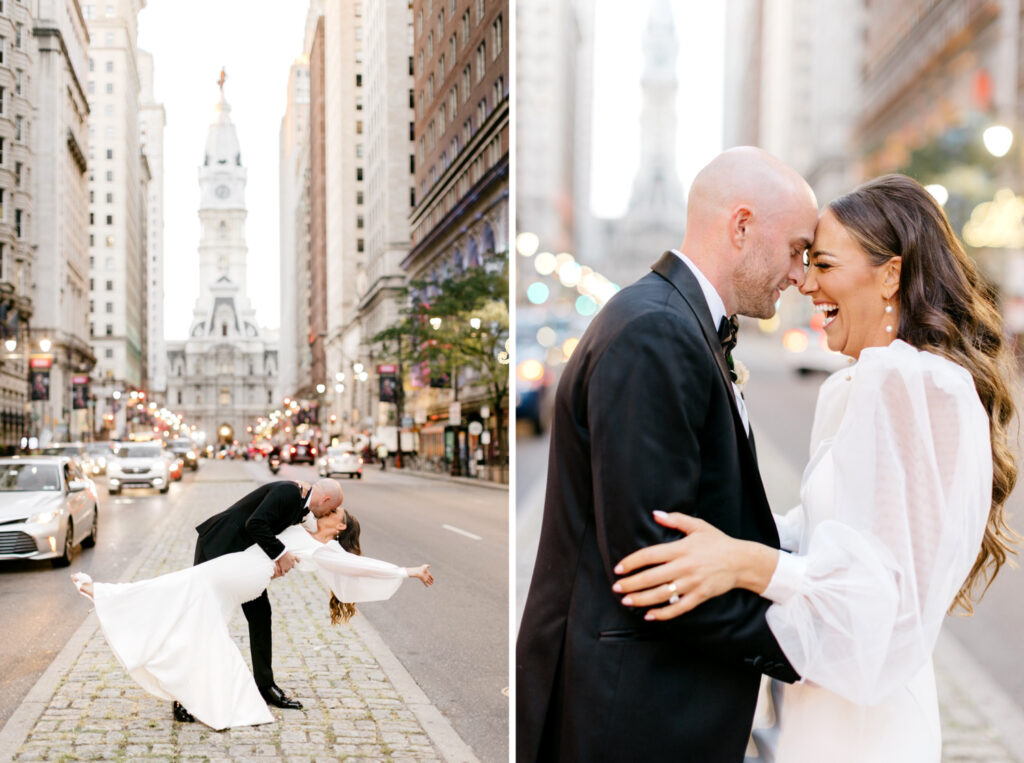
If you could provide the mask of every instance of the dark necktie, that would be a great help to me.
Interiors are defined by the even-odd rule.
[[[734,362],[732,356],[732,350],[736,347],[739,321],[737,315],[731,316],[723,316],[719,324],[717,331],[728,366],[730,370],[730,379],[734,382],[738,379],[734,369]]]

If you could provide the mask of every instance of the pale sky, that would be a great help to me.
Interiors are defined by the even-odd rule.
[[[591,181],[591,207],[598,217],[616,217],[624,214],[639,158],[641,99],[640,80],[643,67],[642,33],[647,21],[649,2],[625,3],[620,0],[597,0],[594,73],[595,77],[592,145],[594,160]],[[725,3],[702,0],[672,0],[677,38],[679,42],[677,120],[678,127],[677,168],[685,192],[697,171],[721,151],[722,133]]]
[[[150,0],[139,16],[139,47],[154,54],[155,99],[165,106],[167,123],[164,138],[164,217],[165,333],[168,339],[186,338],[198,292],[198,169],[202,162],[207,130],[218,95],[217,80],[222,66],[227,69],[226,94],[248,172],[246,194],[248,213],[246,231],[248,250],[247,291],[261,327],[279,327],[279,283],[278,136],[285,105],[288,70],[302,52],[307,1],[272,2],[268,0]]]

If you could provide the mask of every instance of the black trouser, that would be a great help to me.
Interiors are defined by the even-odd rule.
[[[260,596],[242,604],[242,609],[248,623],[251,655],[254,679],[259,688],[265,688],[275,685],[272,667],[272,641],[271,608],[267,591],[265,589]],[[208,560],[197,542],[193,564],[199,564]]]

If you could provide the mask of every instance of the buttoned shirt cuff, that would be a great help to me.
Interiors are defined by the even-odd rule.
[[[775,603],[783,604],[797,593],[806,570],[807,558],[798,555],[780,551],[776,568],[768,585],[761,596]]]

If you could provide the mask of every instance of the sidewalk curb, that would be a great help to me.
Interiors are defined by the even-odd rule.
[[[356,617],[349,623],[363,640],[366,646],[404,702],[414,714],[433,743],[446,761],[453,763],[479,763],[478,759],[439,710],[429,699],[421,688],[386,644],[376,629],[363,617]]]
[[[446,475],[403,468],[388,470],[398,474],[404,474],[410,476],[426,479],[489,489],[498,490],[509,491],[509,485],[475,478],[457,477]]]

